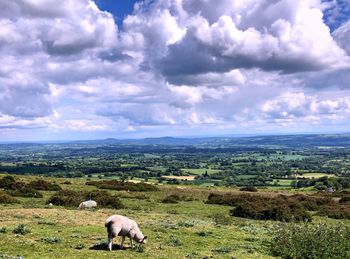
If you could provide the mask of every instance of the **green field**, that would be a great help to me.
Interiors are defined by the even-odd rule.
[[[42,191],[44,198],[19,198],[22,203],[11,205],[0,204],[0,230],[4,228],[8,231],[0,232],[0,257],[13,256],[22,256],[26,258],[189,258],[272,258],[270,250],[273,229],[280,224],[289,224],[270,221],[262,221],[233,217],[229,215],[230,206],[217,205],[203,203],[211,192],[222,193],[232,192],[237,194],[237,189],[226,188],[222,187],[170,186],[157,185],[161,191],[143,193],[122,191],[107,191],[112,194],[116,194],[127,208],[117,210],[113,209],[100,209],[93,211],[87,211],[57,206],[47,206],[47,200],[55,192],[51,191]],[[126,249],[109,252],[106,248],[106,231],[104,227],[104,221],[112,214],[122,214],[134,219],[138,222],[143,233],[149,237],[148,243],[143,247],[131,249],[126,241]],[[65,189],[78,190],[95,190],[97,187],[85,185],[86,179],[58,179],[44,178],[56,182]],[[180,194],[187,199],[175,204],[166,204],[161,202],[163,198],[171,194]],[[20,224],[24,224],[30,229],[30,233],[23,235],[13,234],[12,230]],[[16,178],[28,182],[39,177],[24,176]],[[320,217],[315,217],[317,222],[334,222],[336,221]],[[276,195],[268,190],[261,190],[261,195]],[[71,181],[70,185],[62,184],[66,181]],[[287,180],[280,180],[281,184],[285,184]]]
[[[201,175],[205,173],[206,171],[209,175],[212,174],[222,171],[221,170],[213,169],[208,169],[202,168],[196,169],[186,168],[182,168],[184,169],[180,169],[184,172],[190,174],[197,175]]]
[[[26,258],[109,258],[113,257],[127,258],[201,258],[205,256],[219,258],[226,258],[232,256],[240,258],[271,258],[267,245],[269,237],[266,233],[273,223],[241,219],[228,216],[229,206],[211,205],[203,203],[210,191],[206,188],[168,187],[162,187],[161,191],[157,192],[147,193],[145,198],[140,198],[139,193],[130,193],[123,191],[110,191],[118,194],[127,208],[119,210],[101,209],[94,211],[83,211],[73,208],[55,207],[47,207],[46,202],[53,192],[43,191],[44,195],[43,199],[25,198],[20,198],[22,204],[10,205],[0,205],[0,229],[5,226],[7,233],[0,233],[0,256],[22,256]],[[105,246],[99,247],[95,244],[106,242],[106,233],[103,222],[112,214],[123,214],[138,221],[144,234],[149,236],[149,240],[142,254],[130,248],[127,241],[125,250],[107,251]],[[180,192],[190,197],[192,201],[184,201],[177,204],[164,204],[160,202],[166,195]],[[85,185],[85,180],[69,179],[73,183],[62,187],[75,190],[92,190],[96,187]],[[32,232],[25,235],[16,235],[11,232],[19,224],[25,224]],[[215,218],[222,219],[227,222],[217,224]],[[20,177],[28,182],[32,177]],[[61,183],[67,179],[54,180]]]

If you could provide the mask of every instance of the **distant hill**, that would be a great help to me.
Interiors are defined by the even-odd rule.
[[[82,146],[92,146],[96,147],[103,146],[118,146],[122,147],[129,146],[152,146],[153,148],[159,146],[180,146],[187,147],[192,146],[198,148],[222,148],[243,147],[282,148],[304,148],[327,147],[350,147],[350,134],[304,134],[302,135],[282,135],[252,136],[246,137],[242,136],[234,137],[212,137],[190,138],[181,138],[166,136],[168,137],[135,139],[120,139],[110,138],[98,140],[86,140],[61,142],[22,142],[4,143],[0,145],[16,146],[24,148],[30,146],[50,146],[54,145],[58,147],[61,146],[75,147]]]
[[[279,135],[257,136],[244,137],[240,136],[238,137],[213,137],[191,138],[163,137],[155,138],[133,139],[117,139],[111,138],[100,140],[72,141],[71,144],[89,144],[112,145],[177,145],[184,146],[191,145],[224,147],[227,146],[273,146],[286,148],[291,147],[295,148],[298,147],[350,147],[350,134],[304,134],[302,135]]]

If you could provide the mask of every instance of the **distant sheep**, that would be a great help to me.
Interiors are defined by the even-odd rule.
[[[81,203],[80,204],[78,207],[78,209],[90,209],[95,208],[97,207],[97,203],[95,201],[91,200],[87,201],[85,201]]]
[[[105,227],[107,228],[108,238],[108,248],[111,252],[112,250],[112,246],[113,238],[117,236],[121,236],[122,238],[121,244],[120,246],[122,250],[124,242],[126,236],[130,238],[130,244],[132,248],[133,246],[133,240],[139,243],[144,244],[146,243],[147,236],[144,236],[140,230],[136,222],[126,217],[119,215],[113,215],[108,218],[105,223]]]

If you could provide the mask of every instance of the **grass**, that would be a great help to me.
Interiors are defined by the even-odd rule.
[[[337,258],[341,259],[350,257],[350,227],[338,224],[334,225],[330,224],[307,224],[292,224],[281,226],[276,230],[271,249],[274,254],[283,258]]]
[[[147,193],[107,190],[111,195],[118,195],[125,206],[122,210],[103,208],[92,211],[57,206],[49,207],[45,202],[56,192],[52,191],[42,191],[44,198],[18,198],[21,203],[11,204],[0,204],[0,229],[7,229],[0,233],[0,254],[5,254],[9,256],[22,256],[26,258],[201,258],[205,257],[222,258],[273,258],[270,249],[270,241],[273,237],[272,233],[276,226],[277,222],[246,219],[229,216],[229,211],[233,207],[213,204],[207,204],[203,202],[213,190],[203,187],[169,186],[159,186],[160,191]],[[125,215],[137,221],[143,233],[148,236],[148,243],[143,247],[130,248],[128,239],[125,243],[126,249],[109,252],[106,248],[107,235],[103,222],[112,214],[120,214]],[[68,179],[73,184],[67,185],[61,185],[66,179],[60,179],[56,181],[65,189],[88,191],[97,190],[95,186],[85,185],[86,179]],[[160,202],[165,198],[173,194],[181,195],[181,200],[175,204]],[[14,234],[13,229],[23,223],[31,232],[24,235]],[[214,191],[241,193],[237,190],[219,187]],[[323,222],[339,222],[325,217],[315,216]],[[27,176],[19,179],[29,182],[33,177]],[[115,238],[114,244],[120,243],[120,238]],[[30,204],[33,206],[24,208],[24,204]]]
[[[216,173],[221,171],[222,170],[212,169],[208,169],[202,168],[196,169],[185,168],[181,169],[183,172],[188,173],[194,175],[201,175],[205,173],[207,170],[208,175]]]

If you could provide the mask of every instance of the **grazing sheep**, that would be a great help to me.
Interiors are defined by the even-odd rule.
[[[91,200],[87,201],[85,201],[81,203],[80,204],[78,207],[78,209],[90,209],[95,208],[97,207],[97,203],[95,201]]]
[[[126,217],[119,215],[112,215],[107,219],[105,223],[105,227],[107,228],[108,236],[108,248],[111,252],[112,250],[112,246],[113,238],[117,236],[121,236],[122,238],[121,244],[120,246],[122,250],[124,242],[126,236],[130,238],[130,246],[133,247],[133,240],[139,243],[144,244],[146,243],[147,236],[144,236],[140,230],[136,222]]]

